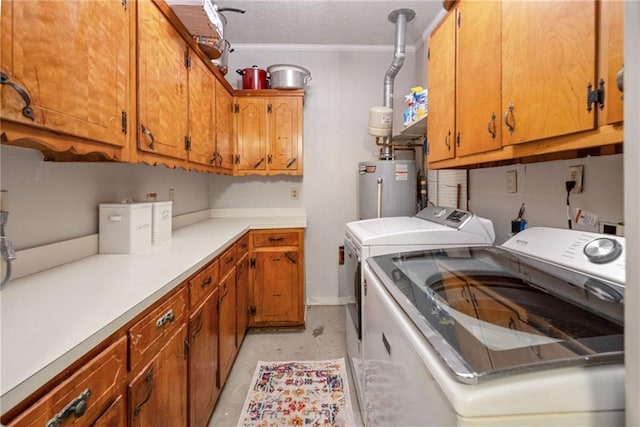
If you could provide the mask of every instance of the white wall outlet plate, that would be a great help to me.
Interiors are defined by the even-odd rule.
[[[295,187],[291,187],[290,190],[290,196],[291,200],[297,200],[298,198],[298,189]]]
[[[507,192],[510,193],[516,193],[517,191],[517,171],[515,170],[509,170],[511,171],[507,171]]]
[[[572,180],[576,182],[576,184],[572,190],[571,193],[577,194],[583,192],[583,173],[584,165],[577,165],[575,166],[569,166],[569,173],[568,180]]]

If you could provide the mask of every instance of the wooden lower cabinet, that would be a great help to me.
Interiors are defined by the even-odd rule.
[[[242,343],[247,330],[249,318],[248,297],[249,273],[249,256],[246,252],[239,261],[236,267],[236,345],[238,350]]]
[[[165,346],[153,357],[149,363],[139,370],[128,386],[129,427],[174,427],[187,426],[187,361],[185,355],[185,342],[187,338],[187,325],[183,324],[167,341]]]
[[[110,346],[83,366],[10,423],[8,427],[31,426],[58,425],[63,426],[73,425],[79,427],[97,425],[115,425],[112,420],[122,420],[126,414],[124,407],[116,404],[118,400],[122,400],[126,375],[126,338],[122,338]],[[87,405],[83,413],[73,408],[80,408]],[[81,413],[76,417],[75,413]]]
[[[122,427],[127,425],[126,414],[127,416],[126,406],[125,401],[123,396],[119,396],[116,400],[99,418],[95,423],[93,423],[92,427]]]
[[[303,301],[304,297],[303,284],[303,229],[282,229],[280,230],[257,230],[252,232],[251,245],[251,256],[252,278],[250,285],[250,308],[251,314],[249,325],[259,327],[304,326],[304,316]]]
[[[223,385],[227,378],[237,351],[236,342],[236,267],[233,267],[220,282],[219,287],[219,358],[220,381]]]
[[[189,426],[194,427],[206,427],[220,393],[218,354],[219,325],[218,316],[218,291],[217,286],[201,305],[191,315],[189,321],[189,378],[188,382],[189,388]]]

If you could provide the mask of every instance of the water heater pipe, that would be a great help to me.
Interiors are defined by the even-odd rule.
[[[405,55],[406,23],[412,20],[415,16],[415,12],[410,9],[397,9],[389,14],[388,18],[391,22],[396,24],[396,28],[394,48],[394,57],[390,66],[385,75],[384,82],[384,94],[383,105],[393,109],[394,89],[394,84],[395,78],[404,63]],[[391,140],[392,136],[384,137],[383,143],[377,145],[382,145],[379,158],[381,160],[392,160]]]

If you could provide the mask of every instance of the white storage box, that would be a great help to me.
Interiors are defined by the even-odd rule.
[[[124,254],[137,252],[150,248],[152,241],[152,203],[133,203],[129,204],[99,204],[99,253],[115,253]]]
[[[152,244],[158,244],[171,240],[172,230],[172,201],[162,201],[160,202],[152,202]]]

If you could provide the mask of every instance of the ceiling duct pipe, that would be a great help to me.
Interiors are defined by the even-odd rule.
[[[410,9],[399,9],[390,13],[388,17],[389,21],[396,24],[396,28],[394,50],[394,57],[392,63],[386,73],[384,80],[384,106],[393,109],[394,87],[395,78],[404,63],[405,52],[406,24],[412,20],[415,16],[415,12]],[[382,144],[377,144],[382,146],[379,158],[381,160],[393,160],[391,136],[386,136]]]

